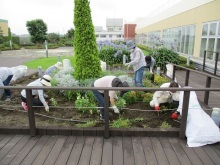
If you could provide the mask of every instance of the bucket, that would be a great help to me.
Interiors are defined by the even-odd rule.
[[[63,69],[66,70],[70,68],[71,67],[70,60],[68,59],[63,59]]]
[[[211,116],[211,117],[217,126],[220,128],[220,108],[213,108],[213,110]]]

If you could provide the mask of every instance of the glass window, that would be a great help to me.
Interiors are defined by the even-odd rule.
[[[186,29],[186,33],[185,37],[186,35],[184,46],[185,44],[185,49],[184,53],[187,54],[188,54],[189,44],[190,28],[190,26],[187,26]]]
[[[206,50],[206,46],[207,38],[202,38],[201,43],[200,53],[200,57],[204,57],[204,51]]]
[[[100,38],[106,38],[106,35],[100,35]]]
[[[220,60],[220,42],[220,38],[217,39],[216,52],[218,52],[219,54],[218,60]]]
[[[214,51],[215,39],[216,38],[209,38],[208,41],[208,51]],[[207,55],[208,60],[209,59],[213,59],[213,52],[208,52]]]
[[[182,31],[181,42],[181,51],[179,52],[183,53],[184,52],[184,48],[185,36],[185,29],[186,28],[182,27]]]
[[[219,21],[218,31],[218,35],[220,35],[220,23]]]
[[[209,35],[211,36],[216,35],[216,25],[218,24],[214,23],[212,23],[210,24]]]
[[[203,25],[202,34],[202,36],[207,36],[208,32],[208,24],[204,24],[206,25]]]

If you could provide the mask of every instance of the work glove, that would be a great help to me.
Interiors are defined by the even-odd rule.
[[[120,113],[118,108],[114,105],[112,108],[113,108],[114,112],[115,113],[119,114]]]
[[[117,100],[118,100],[118,97],[115,93],[114,99]]]
[[[129,68],[130,67],[130,63],[125,63],[125,67],[126,66]]]
[[[176,111],[172,113],[171,118],[172,119],[177,119],[180,113],[177,111]]]
[[[44,94],[44,98],[48,98],[49,96],[46,94]]]
[[[45,109],[46,112],[49,112],[49,106],[46,106]]]
[[[159,106],[155,106],[154,110],[155,109],[157,111],[161,110],[160,109],[160,107]]]

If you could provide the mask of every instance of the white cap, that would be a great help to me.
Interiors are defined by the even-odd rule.
[[[44,75],[40,80],[41,83],[46,86],[51,86],[50,80],[51,82],[51,77],[48,75]]]
[[[57,62],[54,66],[59,69],[61,69],[59,70],[63,69],[62,63],[61,62]]]

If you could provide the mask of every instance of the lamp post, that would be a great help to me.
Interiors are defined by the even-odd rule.
[[[45,42],[45,46],[46,52],[46,56],[48,59],[48,43],[46,39]]]

